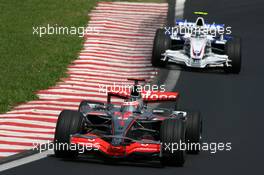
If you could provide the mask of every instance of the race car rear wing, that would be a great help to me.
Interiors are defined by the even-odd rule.
[[[142,96],[143,100],[144,101],[148,103],[156,103],[160,102],[175,101],[179,98],[179,93],[175,92],[169,92],[153,91],[145,91],[147,92],[142,92]]]
[[[176,101],[179,97],[179,93],[175,92],[171,92],[153,91],[142,91],[141,94],[142,100],[147,103],[156,103],[170,101]],[[113,97],[117,97],[123,99],[128,99],[133,96],[131,96],[131,92],[129,91],[110,91],[109,93],[108,91],[107,102],[107,103],[111,103],[111,98]]]
[[[113,97],[117,97],[123,99],[128,99],[132,97],[142,99],[144,102],[149,103],[156,103],[168,101],[175,101],[178,99],[179,95],[177,92],[173,92],[155,91],[146,90],[148,91],[142,91],[138,88],[139,84],[139,81],[145,81],[145,79],[131,78],[127,79],[130,80],[134,81],[134,85],[131,85],[130,88],[121,88],[120,90],[120,87],[113,88],[109,88],[108,92],[107,101],[108,104],[111,103],[111,98]]]
[[[189,27],[194,27],[196,26],[196,22],[188,22],[187,20],[177,19],[176,22],[176,26]],[[209,28],[213,29],[220,28],[224,28],[225,26],[225,24],[219,24],[213,23],[211,24],[205,23],[203,27],[206,28],[211,29]]]

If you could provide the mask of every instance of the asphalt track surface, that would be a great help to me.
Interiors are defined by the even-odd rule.
[[[192,11],[203,10],[209,12],[209,16],[205,17],[211,22],[218,21],[216,22],[232,26],[232,32],[239,36],[243,39],[243,62],[241,74],[237,75],[218,73],[202,73],[198,72],[182,71],[178,83],[174,89],[181,92],[181,107],[193,109],[199,109],[203,115],[204,119],[204,142],[232,142],[232,150],[228,152],[219,152],[215,154],[204,152],[197,156],[188,156],[185,166],[181,168],[170,167],[162,168],[145,165],[123,164],[109,165],[87,161],[80,161],[76,162],[66,161],[50,157],[2,172],[1,175],[25,174],[29,175],[38,174],[62,174],[66,175],[71,174],[139,174],[198,174],[261,174],[263,161],[263,125],[264,121],[263,114],[264,85],[263,80],[264,71],[263,67],[264,61],[262,51],[264,37],[262,33],[264,29],[263,19],[264,13],[263,9],[264,5],[264,0],[256,0],[252,1],[248,0],[202,0],[198,1],[192,0],[186,2],[185,9],[185,18],[189,19],[194,17]],[[161,81],[167,77],[159,77]]]

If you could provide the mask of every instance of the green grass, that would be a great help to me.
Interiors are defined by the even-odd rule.
[[[0,114],[10,109],[16,104],[38,98],[34,94],[35,91],[46,88],[55,84],[61,77],[66,77],[65,72],[68,64],[75,59],[82,47],[83,39],[74,35],[46,35],[41,38],[33,34],[32,26],[48,26],[46,24],[62,26],[86,26],[88,19],[87,14],[95,5],[99,0],[6,0],[8,1],[0,0],[0,87]],[[163,2],[163,0],[127,0],[133,2]]]

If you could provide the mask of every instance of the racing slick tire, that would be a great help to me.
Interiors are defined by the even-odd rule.
[[[55,156],[61,158],[74,158],[78,156],[78,152],[77,148],[76,150],[69,149],[70,147],[70,135],[81,132],[82,128],[83,116],[80,112],[76,111],[68,110],[63,110],[59,115],[56,127],[54,140],[55,146],[54,148]]]
[[[84,108],[87,107],[89,103],[90,104],[94,104],[103,105],[105,104],[101,102],[97,102],[88,100],[85,100],[81,101],[81,102],[79,106],[78,111],[81,112],[86,109]]]
[[[191,146],[187,149],[187,153],[190,154],[198,154],[200,151],[200,145],[202,137],[202,118],[199,112],[187,112],[186,129],[186,143],[187,143]]]
[[[152,59],[151,61],[153,66],[160,67],[165,67],[167,64],[168,60],[163,61],[161,60],[162,56],[161,54],[165,53],[165,51],[171,47],[171,40],[169,36],[165,34],[165,30],[163,29],[157,29],[156,34],[154,40],[152,55]]]
[[[160,130],[161,148],[161,161],[162,165],[177,166],[183,166],[185,161],[185,150],[180,149],[180,147],[181,143],[185,143],[185,124],[183,120],[179,119],[167,119],[162,122],[162,124]]]
[[[225,49],[225,51],[231,61],[231,66],[229,67],[225,67],[225,71],[228,73],[233,73],[238,74],[240,72],[241,68],[241,61],[242,63],[241,54],[241,39],[238,37],[233,37],[233,38],[228,41],[227,41]]]

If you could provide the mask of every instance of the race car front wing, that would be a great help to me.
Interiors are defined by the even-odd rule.
[[[177,64],[184,65],[188,67],[200,68],[211,67],[217,67],[230,66],[230,64],[231,60],[229,60],[227,55],[221,55],[212,53],[207,55],[202,59],[196,59],[192,58],[184,53],[184,51],[180,50],[167,50],[163,55],[162,61],[168,60],[168,62],[176,63]]]
[[[131,139],[131,142],[132,143],[121,145],[114,145],[101,138],[105,137],[104,138],[108,137],[110,138],[117,137],[123,139],[130,139],[130,138],[125,137],[113,136],[100,136],[100,137],[93,134],[76,134],[71,136],[71,144],[75,144],[83,146],[87,146],[88,145],[92,147],[94,151],[98,151],[104,154],[105,155],[113,157],[127,157],[135,153],[136,154],[153,154],[160,156],[161,152],[161,149],[160,142],[148,140],[144,141],[138,141]]]

